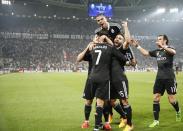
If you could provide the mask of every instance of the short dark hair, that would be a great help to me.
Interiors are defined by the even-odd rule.
[[[163,36],[163,39],[166,40],[166,45],[170,44],[169,43],[169,40],[167,35],[163,34],[164,35],[160,35],[157,37]]]
[[[116,35],[121,35],[125,40],[125,37],[123,33],[119,33]]]

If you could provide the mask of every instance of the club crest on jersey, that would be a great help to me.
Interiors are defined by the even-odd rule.
[[[156,56],[159,56],[159,50],[156,54]]]
[[[114,33],[114,29],[111,29],[111,33]]]

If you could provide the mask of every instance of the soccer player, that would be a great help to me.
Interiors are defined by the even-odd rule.
[[[124,67],[116,60],[117,59],[113,57],[112,61],[111,76],[112,89],[111,92],[111,98],[110,102],[114,109],[118,112],[119,112],[120,108],[120,104],[115,103],[117,98],[118,99],[119,99],[123,106],[124,110],[127,113],[121,115],[121,121],[119,125],[120,129],[121,127],[125,127],[124,131],[129,131],[133,130],[132,119],[132,110],[130,105],[128,102],[128,94],[129,90],[128,85],[128,80],[125,74]],[[124,40],[126,39],[124,37],[122,34],[118,34],[114,40],[114,44],[117,49],[124,55],[125,55],[128,60],[128,63],[126,64],[132,64],[130,65],[134,66],[136,65],[136,61],[132,51],[130,47],[128,46],[129,44],[129,42]]]
[[[89,66],[88,69],[88,75],[85,86],[83,94],[83,98],[85,99],[85,104],[84,111],[85,117],[85,121],[82,123],[81,128],[89,128],[89,119],[92,107],[91,105],[92,105],[93,100],[94,96],[92,92],[90,91],[92,90],[91,87],[92,87],[91,83],[89,79],[90,71],[91,73],[92,62],[91,55],[90,57],[89,51],[90,49],[89,48],[94,46],[96,42],[97,43],[98,42],[97,38],[94,38],[92,42],[90,42],[86,48],[77,56],[77,58],[76,62],[80,62],[84,60],[84,61],[88,61]],[[108,38],[106,36],[106,41],[111,45],[113,45],[112,41]],[[111,129],[110,125],[104,125],[104,129]]]
[[[139,51],[145,56],[148,56],[155,57],[157,61],[158,66],[158,70],[156,78],[154,85],[153,92],[154,96],[153,101],[153,111],[154,119],[153,123],[148,126],[150,127],[155,127],[159,125],[159,120],[160,104],[160,100],[163,95],[166,89],[168,95],[168,99],[170,103],[174,108],[176,112],[176,121],[181,121],[181,110],[180,110],[178,102],[175,95],[177,90],[177,85],[173,68],[173,58],[176,53],[176,50],[172,47],[168,45],[169,43],[168,37],[165,35],[159,35],[157,38],[157,39],[156,43],[158,47],[156,50],[151,51],[145,50],[147,49],[142,48],[136,40],[131,44],[135,46],[136,46]]]
[[[83,93],[83,97],[85,100],[84,112],[85,116],[85,121],[82,123],[81,128],[89,128],[89,119],[92,107],[91,105],[92,105],[93,100],[94,96],[91,93],[91,85],[89,80],[87,76],[87,79],[85,85],[84,91]],[[79,62],[83,61],[81,60],[88,61],[88,77],[89,75],[90,74],[92,65],[90,64],[92,64],[92,60],[91,60],[90,56],[85,55],[89,53],[86,52],[89,52],[89,48],[93,43],[94,45],[94,42],[90,42],[86,48],[77,56],[77,60],[75,61]]]
[[[96,45],[90,53],[92,58],[92,69],[90,74],[90,78],[92,85],[92,91],[95,95],[97,103],[96,109],[95,122],[95,126],[94,131],[98,131],[102,120],[102,116],[104,103],[104,100],[109,99],[109,95],[110,79],[110,72],[112,56],[117,58],[121,63],[122,65],[127,62],[125,56],[120,53],[120,52],[110,45],[106,43],[104,43],[104,41],[106,38],[106,36],[102,35],[104,36],[99,37],[98,43]]]

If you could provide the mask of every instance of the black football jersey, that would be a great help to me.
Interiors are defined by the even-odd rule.
[[[124,68],[124,64],[120,64],[122,63],[114,57],[112,57],[112,62],[111,73],[112,81],[119,80],[121,80],[123,76],[123,73],[125,69]],[[126,49],[122,49],[124,48],[122,47],[118,49],[124,56],[125,54],[125,56],[127,60],[128,61],[132,60],[134,57],[134,55],[132,49],[130,47]]]
[[[110,73],[112,57],[116,57],[121,63],[121,64],[125,64],[126,63],[126,59],[124,55],[118,50],[114,47],[110,45],[106,44],[97,44],[91,52],[90,51],[92,58],[92,69],[90,74],[90,78],[96,80],[96,81],[109,80],[110,78]]]
[[[88,61],[88,76],[90,74],[92,66],[92,60],[91,55],[89,49],[85,54],[83,59],[84,61]]]
[[[109,29],[105,29],[100,27],[95,30],[95,34],[99,35],[102,36],[100,35],[105,35],[109,37],[113,42],[115,38],[118,34],[123,33],[121,27],[118,23],[109,23]]]
[[[163,49],[155,49],[157,50],[149,51],[150,56],[152,57],[156,57],[158,67],[157,78],[158,79],[174,79],[175,77],[174,71],[173,68],[173,56],[175,56],[168,53]],[[169,47],[167,48],[171,48],[175,49],[173,47]]]

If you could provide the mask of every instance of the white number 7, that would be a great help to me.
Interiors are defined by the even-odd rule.
[[[95,53],[99,53],[98,54],[96,62],[96,65],[100,64],[99,63],[102,52],[101,50],[95,50]]]

